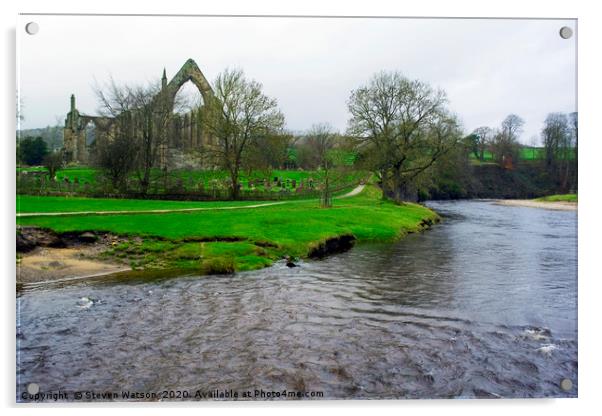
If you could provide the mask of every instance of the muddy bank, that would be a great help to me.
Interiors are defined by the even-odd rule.
[[[64,279],[94,277],[130,270],[129,266],[108,261],[99,260],[98,257],[101,253],[125,240],[111,234],[88,232],[59,234],[52,231],[35,227],[18,227],[16,238],[17,260],[17,284],[34,283]]]
[[[538,201],[534,200],[514,199],[510,199],[508,200],[497,200],[494,202],[498,205],[512,206],[516,206],[547,209],[554,210],[565,210],[570,211],[577,210],[578,204],[574,202],[558,201]]]
[[[17,284],[35,283],[74,278],[84,278],[95,277],[130,270],[130,267],[120,264],[111,263],[89,258],[97,254],[98,248],[79,247],[81,248],[39,248],[24,255],[18,259],[17,270]]]

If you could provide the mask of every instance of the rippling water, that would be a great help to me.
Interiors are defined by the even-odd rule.
[[[26,291],[18,298],[17,355],[17,393],[19,398],[29,382],[39,383],[42,391],[114,391],[211,390],[322,391],[325,398],[576,397],[577,393],[577,213],[495,205],[488,201],[430,202],[445,220],[426,233],[412,235],[395,244],[363,244],[352,251],[290,269],[281,264],[268,269],[231,276],[186,277],[133,283],[108,281]],[[560,389],[560,382],[567,377],[574,385],[568,392]]]

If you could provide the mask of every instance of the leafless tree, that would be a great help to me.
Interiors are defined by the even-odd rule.
[[[119,85],[112,80],[104,89],[96,88],[96,93],[100,103],[100,115],[113,118],[112,126],[108,131],[111,140],[119,140],[118,147],[125,151],[128,145],[133,148],[134,152],[127,151],[126,154],[134,156],[134,166],[140,190],[143,194],[147,193],[151,180],[151,172],[153,167],[157,166],[162,148],[166,145],[168,128],[172,117],[172,108],[168,97],[163,97],[159,82],[152,83],[146,86],[137,86]]]
[[[503,121],[501,126],[501,130],[502,134],[508,138],[508,140],[517,141],[522,133],[524,124],[524,120],[519,116],[515,114],[509,114]]]
[[[64,156],[62,151],[52,151],[45,156],[43,160],[43,164],[48,171],[50,180],[54,181],[57,171],[63,167],[64,161]]]
[[[494,159],[501,164],[508,160],[517,161],[519,154],[519,144],[518,140],[523,130],[524,120],[516,114],[509,114],[503,121],[500,128],[494,131],[492,135],[491,149]]]
[[[335,151],[338,135],[329,124],[316,124],[311,127],[306,136],[306,144],[312,155],[314,160],[314,164],[319,168],[322,174],[322,188],[321,203],[322,207],[332,207],[332,190],[334,178],[333,176],[335,167],[342,165],[337,158],[338,154]]]
[[[125,135],[118,135],[113,139],[97,148],[95,155],[95,162],[102,170],[104,174],[111,182],[113,188],[123,192],[127,192],[127,179],[134,170],[136,166],[136,157],[137,149],[133,146],[130,138]]]
[[[368,84],[352,92],[348,105],[351,116],[348,133],[357,139],[359,148],[369,155],[372,167],[381,179],[384,197],[391,197],[398,201],[417,198],[413,182],[440,157],[460,140],[458,121],[446,108],[447,101],[445,93],[441,90],[435,90],[427,84],[416,80],[412,81],[397,72],[381,72],[373,77]]]
[[[210,153],[229,173],[231,181],[231,196],[234,200],[239,198],[239,177],[243,162],[253,141],[282,130],[284,123],[284,116],[278,109],[276,100],[268,97],[262,92],[262,85],[256,81],[246,79],[242,71],[227,69],[217,77],[214,83],[214,97],[205,105],[203,121],[207,134],[216,140],[215,145],[211,147]]]

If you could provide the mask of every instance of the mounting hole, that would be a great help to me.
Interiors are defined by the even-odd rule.
[[[570,379],[566,378],[561,381],[560,386],[564,391],[569,391],[572,389],[573,385],[572,381]]]
[[[39,393],[40,389],[38,384],[36,383],[29,383],[27,386],[27,392],[32,395]]]
[[[26,24],[25,29],[25,30],[28,34],[33,35],[37,34],[39,30],[39,25],[36,23],[34,22],[30,22]]]
[[[565,26],[561,28],[559,32],[561,38],[566,39],[567,39],[571,38],[573,34],[573,30],[569,27],[567,26]]]

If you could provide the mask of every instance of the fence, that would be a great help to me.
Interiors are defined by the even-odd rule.
[[[166,200],[215,201],[231,199],[231,192],[229,188],[222,186],[205,186],[194,189],[180,185],[165,186],[162,190],[155,186],[150,187],[149,192],[145,193],[134,190],[126,192],[116,192],[106,183],[97,183],[63,180],[50,180],[46,174],[29,172],[28,174],[17,174],[17,193],[23,195],[46,196],[52,196],[129,199]],[[299,187],[293,188],[279,187],[270,187],[269,190],[257,188],[253,189],[242,188],[239,192],[239,200],[259,201],[268,200],[290,200],[319,198],[322,194],[321,183],[313,187]],[[338,184],[331,188],[331,193],[335,194],[352,188],[358,184],[359,180]]]

